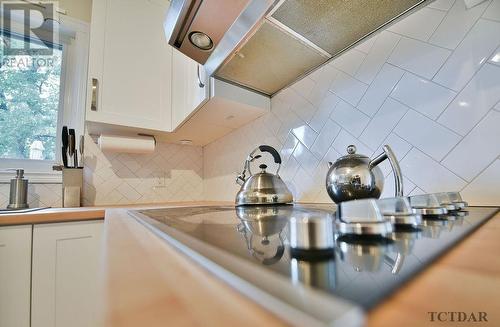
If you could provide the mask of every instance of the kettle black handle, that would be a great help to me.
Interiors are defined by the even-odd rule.
[[[260,144],[259,149],[261,152],[267,152],[271,154],[273,156],[274,160],[275,163],[280,164],[282,163],[282,160],[280,155],[278,151],[274,148],[268,145],[261,145]]]

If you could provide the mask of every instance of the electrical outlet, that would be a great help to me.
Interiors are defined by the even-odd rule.
[[[155,185],[152,187],[155,189],[161,188],[165,188],[166,186],[166,172],[158,172],[158,174],[155,174]]]

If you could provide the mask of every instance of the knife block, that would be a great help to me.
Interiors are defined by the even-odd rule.
[[[81,203],[83,184],[83,168],[63,168],[62,171],[63,175],[62,192],[62,199],[63,207],[67,208],[72,207],[80,207]]]

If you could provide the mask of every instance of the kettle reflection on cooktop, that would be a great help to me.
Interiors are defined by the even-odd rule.
[[[468,215],[458,214],[451,217],[433,217],[424,219],[418,228],[397,228],[381,237],[355,237],[347,235],[335,235],[334,247],[330,256],[314,257],[298,257],[290,252],[289,222],[292,217],[306,217],[310,215],[315,217],[330,216],[335,213],[335,206],[328,204],[295,204],[291,205],[239,207],[229,206],[207,206],[184,208],[172,208],[131,211],[130,213],[146,226],[169,236],[165,240],[174,239],[173,245],[195,249],[197,253],[223,268],[238,276],[245,276],[244,265],[239,265],[238,262],[252,263],[255,267],[271,274],[276,274],[288,280],[291,285],[305,285],[354,302],[365,308],[371,308],[393,290],[427,266],[439,255],[497,212],[498,208],[467,207]]]

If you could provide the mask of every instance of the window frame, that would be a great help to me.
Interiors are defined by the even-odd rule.
[[[52,184],[58,184],[62,183],[62,173],[59,171],[53,171],[52,166],[61,164],[61,142],[60,138],[62,126],[66,125],[75,129],[76,136],[83,135],[84,131],[88,62],[89,46],[89,23],[67,16],[62,15],[59,17],[60,25],[60,43],[63,47],[63,57],[61,71],[61,83],[58,118],[56,137],[56,160],[10,159],[4,158],[0,158],[0,183],[4,183],[9,182],[13,175],[12,171],[5,171],[5,169],[12,168],[24,168],[26,177],[31,183]],[[21,29],[23,25],[12,23],[14,27]]]

